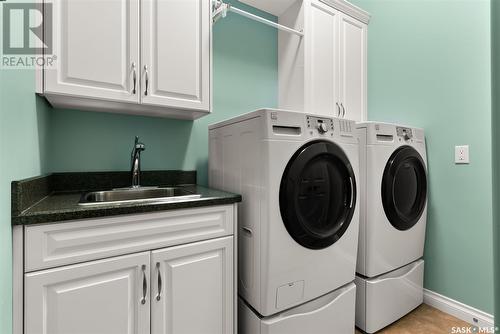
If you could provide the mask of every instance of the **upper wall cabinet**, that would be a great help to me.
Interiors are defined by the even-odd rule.
[[[209,113],[211,108],[211,9],[210,0],[117,0],[97,1],[75,0],[53,0],[53,52],[57,59],[57,67],[44,69],[39,73],[38,92],[43,94],[54,107],[61,107],[188,119],[194,119]]]
[[[210,0],[141,0],[142,28],[142,46],[141,55],[143,70],[143,82],[142,103],[150,106],[163,105],[179,108],[208,111],[210,107],[210,28],[211,24],[210,7]]]
[[[280,108],[304,111],[308,113],[327,115],[346,118],[358,121],[366,120],[367,88],[366,78],[367,74],[367,25],[370,17],[368,13],[343,0],[313,0],[283,1],[271,6],[265,0],[239,0],[264,10],[268,10],[279,17],[279,23],[304,32],[303,37],[283,32],[279,32],[279,100]]]

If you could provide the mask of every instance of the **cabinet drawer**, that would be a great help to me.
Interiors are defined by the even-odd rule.
[[[124,254],[166,247],[233,234],[234,210],[232,205],[186,209],[136,215],[130,215],[53,224],[45,224],[25,227],[25,271],[27,272]]]

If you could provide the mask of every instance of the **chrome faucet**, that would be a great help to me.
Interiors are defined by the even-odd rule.
[[[144,144],[139,142],[139,138],[140,137],[136,136],[134,146],[131,155],[131,168],[132,184],[132,188],[136,188],[140,187],[140,172],[141,174],[140,165],[140,156],[141,152],[145,150],[145,146]]]

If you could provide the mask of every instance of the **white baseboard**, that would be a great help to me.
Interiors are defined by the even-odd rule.
[[[494,325],[494,319],[492,315],[467,305],[424,288],[424,303],[473,325],[483,328],[492,328]]]

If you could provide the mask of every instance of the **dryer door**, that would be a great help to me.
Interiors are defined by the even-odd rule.
[[[421,156],[413,147],[407,146],[402,146],[394,152],[388,161],[385,168],[382,181],[382,200],[385,213],[391,224],[397,229],[403,231],[410,229],[417,223],[425,209],[427,193],[427,178],[425,164]]]
[[[344,151],[337,145],[329,141],[314,141],[305,145],[298,150],[288,163],[281,181],[280,192],[280,210],[283,222],[291,237],[302,246],[312,249],[320,249],[328,247],[340,239],[350,224],[356,206],[356,179],[351,165]]]

